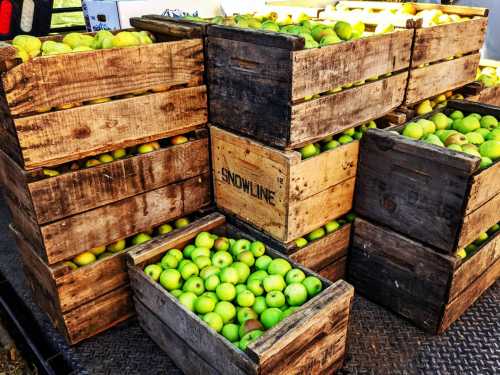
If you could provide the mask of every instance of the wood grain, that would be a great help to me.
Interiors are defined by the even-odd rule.
[[[466,215],[478,209],[496,196],[500,194],[500,184],[497,182],[500,174],[500,163],[497,163],[492,166],[472,176],[470,190],[465,211]]]
[[[122,99],[100,104],[86,106],[16,119],[15,124],[22,151],[25,169],[55,165],[122,148],[187,132],[206,123],[207,119],[206,90],[204,86],[196,87],[145,95],[128,99]]]
[[[500,86],[496,86],[491,88],[486,88],[481,91],[477,99],[472,101],[475,101],[488,104],[490,104],[496,106],[500,106]],[[468,98],[467,98],[469,100],[473,100]]]
[[[319,274],[324,277],[333,282],[335,282],[341,279],[346,279],[347,273],[347,256],[339,259],[328,265],[319,271]]]

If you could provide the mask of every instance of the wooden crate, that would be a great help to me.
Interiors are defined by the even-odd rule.
[[[0,89],[0,138],[3,149],[26,169],[56,165],[119,148],[126,147],[190,131],[205,124],[207,120],[206,88],[203,84],[204,63],[203,52],[203,42],[202,38],[178,40],[165,28],[155,30],[159,42],[148,45],[39,57],[18,65],[8,64],[10,47],[0,51],[1,80]],[[37,109],[52,108],[70,103],[82,103],[103,97],[116,99],[106,103],[85,105],[70,109],[37,114]],[[150,90],[162,86],[168,91],[147,94],[125,99],[122,95]],[[49,38],[60,39],[61,35]]]
[[[245,222],[230,214],[226,214],[227,221],[238,229],[263,242],[267,245],[287,256],[294,261],[311,270],[318,273],[333,282],[344,278],[346,271],[346,265],[351,233],[351,223],[345,224],[336,231],[329,234],[318,240],[310,242],[305,246],[301,248],[297,247],[294,241],[288,244],[282,242],[271,237],[255,227]]]
[[[25,276],[35,302],[48,314],[54,325],[66,338],[71,345],[93,336],[127,319],[134,314],[125,260],[125,253],[119,253],[90,265],[73,271],[68,267],[61,264],[53,266],[48,266],[40,259],[26,239],[15,228],[11,226],[22,259]]]
[[[456,257],[439,253],[428,247],[386,228],[359,218],[354,221],[353,240],[349,255],[348,270],[348,280],[352,282],[357,292],[408,319],[421,328],[435,334],[443,333],[455,321],[500,277],[500,231],[473,255],[464,261]]]
[[[496,106],[500,106],[500,85],[488,88],[484,86],[481,82],[477,81],[466,86],[463,91],[465,96],[466,100],[473,101]],[[487,67],[500,68],[500,61],[491,60],[487,59],[481,59],[479,64],[481,68]]]
[[[250,344],[246,352],[239,350],[223,337],[216,333],[195,315],[179,304],[175,298],[155,282],[151,281],[143,271],[144,266],[158,260],[165,251],[174,247],[181,247],[195,238],[200,231],[213,231],[220,234],[249,238],[253,238],[226,223],[223,216],[216,213],[194,223],[185,229],[172,234],[167,240],[150,242],[147,246],[143,245],[129,254],[130,260],[129,271],[139,323],[148,334],[169,356],[185,374],[281,374],[332,373],[341,367],[345,354],[348,322],[350,307],[353,296],[353,288],[342,280],[333,284],[323,278],[324,290],[275,327],[265,332],[261,338]],[[284,256],[268,247],[267,254],[274,258]],[[314,273],[292,262],[293,266],[300,268],[309,276]]]
[[[358,140],[303,161],[299,152],[278,150],[239,135],[211,126],[212,161],[214,184],[214,195],[217,206],[264,231],[272,237],[287,244],[351,210],[355,183],[359,145]]]
[[[486,170],[479,170],[480,158],[407,138],[396,134],[371,128],[362,139],[361,144],[356,190],[355,211],[362,216],[374,222],[388,227],[413,239],[434,247],[440,251],[450,254],[474,241],[479,235],[500,220],[500,185],[498,181],[500,170],[499,161]],[[500,119],[500,108],[463,101],[450,101],[444,112],[448,113],[456,109],[469,113],[490,114]],[[434,112],[423,117],[431,117]]]

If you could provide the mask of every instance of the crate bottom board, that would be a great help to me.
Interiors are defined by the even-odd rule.
[[[47,314],[55,328],[64,336],[70,345],[74,345],[86,339],[94,336],[109,329],[118,324],[131,318],[134,314],[131,291],[129,286],[123,286],[97,298],[95,300],[82,305],[69,312],[63,314],[53,303],[50,296],[30,273],[25,267],[24,271],[28,285],[35,303]]]
[[[346,278],[347,270],[347,256],[344,256],[318,271],[319,274],[332,282],[336,282],[338,280]]]

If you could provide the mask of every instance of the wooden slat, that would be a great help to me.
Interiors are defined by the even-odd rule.
[[[63,174],[59,176],[30,183],[28,186],[34,206],[38,223],[42,224],[92,209],[182,180],[194,177],[209,171],[209,162],[208,139],[204,138],[184,144],[166,148],[149,154],[140,155],[91,168]]]
[[[457,14],[463,16],[488,16],[488,8],[480,7],[475,7],[455,5],[431,4],[416,2],[413,3],[418,11],[428,9],[439,9],[446,13]]]
[[[480,53],[476,53],[447,61],[440,62],[421,68],[411,69],[409,78],[407,91],[405,100],[405,104],[413,104],[444,92],[452,90],[474,81],[476,76],[476,72],[479,65]]]
[[[70,258],[80,253],[99,246],[105,245],[130,236],[136,233],[147,230],[166,221],[191,213],[210,203],[210,185],[208,173],[203,175],[122,200],[102,207],[43,226],[41,230],[44,241],[47,261],[51,264]]]
[[[171,86],[180,85],[197,86],[203,83],[203,44],[201,38],[167,43],[158,43],[127,48],[118,48],[73,54],[66,54],[38,58],[14,67],[2,77],[11,112],[15,116],[33,112],[38,108],[53,107],[70,103],[77,103],[88,100],[119,95],[138,91],[165,84]]]
[[[413,34],[413,30],[399,30],[392,33],[373,36],[320,48],[301,51],[293,53],[293,67],[292,100],[302,99],[306,96],[317,94],[343,85],[407,68],[410,63],[410,54]]]
[[[0,42],[0,64],[5,63],[3,62],[9,61],[15,58],[17,52],[16,48],[12,45],[5,42]]]
[[[303,248],[297,250],[289,256],[290,258],[308,268],[316,272],[321,273],[324,268],[337,260],[346,256],[349,246],[351,228],[351,224],[345,225],[335,232],[327,235],[321,239],[314,241]]]
[[[341,279],[345,279],[347,274],[347,256],[340,259],[325,267],[319,271],[319,274],[324,277],[333,282],[335,282]]]
[[[343,281],[339,281],[305,304],[292,315],[270,330],[258,340],[248,346],[249,355],[259,363],[260,373],[267,374],[306,374],[318,373],[327,369],[331,372],[337,370],[330,366],[338,363],[344,355],[350,307],[354,292],[353,287]]]
[[[478,98],[474,101],[477,101],[483,103],[490,104],[496,106],[500,106],[500,86],[496,86],[491,88],[486,88],[481,91]],[[469,100],[473,100],[468,98],[467,98]]]
[[[163,17],[166,19],[155,19],[150,17],[134,17],[130,18],[130,25],[136,28],[149,31],[155,33],[164,34],[170,37],[189,39],[201,38],[204,37],[204,30],[201,26],[183,24],[179,22],[173,22],[166,17]]]
[[[480,233],[485,231],[500,221],[500,194],[498,194],[482,206],[464,217],[463,224],[459,237],[458,246],[460,248],[466,246],[479,237]],[[496,179],[498,182],[498,174]]]
[[[408,74],[404,72],[393,76],[346,90],[341,92],[298,104],[292,106],[292,112],[290,142],[290,147],[297,147],[324,137],[333,133],[337,133],[355,126],[380,117],[402,104],[407,81]],[[368,99],[371,105],[365,104]]]
[[[15,124],[24,159],[24,167],[29,170],[36,167],[56,165],[120,148],[127,147],[189,131],[206,123],[207,119],[206,90],[204,86],[195,87],[119,100],[17,119]]]
[[[454,272],[450,286],[449,301],[450,302],[457,297],[478,277],[488,270],[500,257],[500,235],[497,234],[495,238],[486,243],[480,250],[469,259],[468,259]]]
[[[496,163],[496,164],[485,170],[473,176],[471,182],[471,188],[467,202],[465,213],[468,214],[477,209],[499,194],[500,196],[500,183],[497,182],[500,174],[500,163]]]
[[[414,68],[426,63],[435,62],[453,56],[478,51],[483,45],[485,37],[488,20],[487,18],[479,18],[461,22],[457,22],[426,28],[422,28],[415,30],[415,37],[411,65]]]
[[[500,259],[496,259],[498,260],[493,264],[464,291],[454,300],[446,306],[441,324],[439,328],[439,333],[443,332],[467,310],[471,305],[475,303],[478,298],[500,277]]]

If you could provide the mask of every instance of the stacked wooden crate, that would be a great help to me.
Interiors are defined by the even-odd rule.
[[[2,47],[2,84],[0,130],[1,148],[0,154],[1,174],[7,203],[12,214],[13,228],[24,265],[24,269],[35,299],[70,342],[74,344],[128,318],[133,312],[123,251],[74,270],[65,262],[91,249],[109,245],[143,232],[150,232],[156,226],[189,214],[210,203],[209,146],[208,140],[206,88],[204,84],[203,40],[199,38],[183,38],[164,28],[154,30],[157,42],[149,45],[40,57],[21,64],[13,58],[9,46]],[[85,161],[120,149],[133,150],[127,156],[86,168]],[[155,151],[147,153],[137,152],[137,145],[153,142]],[[181,135],[187,136],[188,143],[175,144],[170,137]],[[59,40],[61,35],[47,38]]]
[[[500,106],[500,78],[498,77],[498,73],[500,70],[500,61],[491,60],[485,59],[480,60],[480,69],[489,68],[497,71],[496,77],[497,79],[491,87],[487,87],[479,81],[477,81],[471,84],[466,86],[463,91],[465,96],[467,100],[498,106]]]
[[[500,161],[485,169],[480,169],[480,157],[413,140],[391,132],[370,130],[362,140],[357,178],[355,211],[364,218],[355,220],[348,270],[349,279],[360,293],[409,319],[422,328],[434,333],[443,333],[500,275],[500,231],[491,230],[488,240],[475,241],[500,221]],[[500,108],[467,102],[451,101],[444,111],[448,114],[455,110],[500,118]],[[458,251],[474,243],[480,243],[479,248],[469,251],[467,258],[457,258]]]

